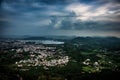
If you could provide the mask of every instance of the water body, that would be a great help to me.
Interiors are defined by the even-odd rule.
[[[65,43],[61,41],[49,40],[23,40],[21,41],[28,42],[33,42],[45,44],[63,44]]]

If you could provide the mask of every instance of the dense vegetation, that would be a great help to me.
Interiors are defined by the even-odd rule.
[[[57,47],[63,51],[62,55],[63,54],[70,56],[70,61],[66,66],[60,67],[62,66],[53,67],[49,67],[49,70],[44,70],[43,67],[30,67],[32,68],[28,71],[21,71],[18,69],[14,69],[14,67],[13,63],[21,58],[18,57],[17,59],[12,56],[17,53],[6,52],[8,53],[0,53],[0,80],[39,80],[119,80],[120,72],[120,40],[119,38],[109,37],[105,38],[95,37],[79,37],[71,40],[67,40],[64,45],[60,46]],[[93,63],[97,61],[101,61],[99,62],[101,63],[99,67],[103,66],[102,67],[99,71],[95,70]],[[91,60],[89,65],[83,65],[83,61],[87,60],[85,59],[89,59]],[[27,56],[28,53],[23,54],[25,55],[18,55],[21,56],[24,58],[24,56]]]

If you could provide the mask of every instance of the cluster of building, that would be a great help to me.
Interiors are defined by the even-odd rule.
[[[35,45],[31,44],[33,45],[25,45],[21,48],[15,49],[16,53],[28,52],[33,53],[40,54],[44,53],[43,54],[45,53],[48,54],[52,54],[50,53],[54,54],[56,49],[56,47],[46,47],[42,45]]]
[[[8,40],[1,42],[2,44],[1,43],[2,47],[1,45],[2,48],[0,48],[4,50],[2,51],[7,51],[11,52],[11,51],[15,53],[13,57],[18,58],[18,57],[22,60],[15,62],[15,64],[16,66],[22,69],[24,69],[24,67],[39,66],[47,67],[54,66],[61,66],[66,65],[69,61],[69,57],[64,55],[58,55],[60,54],[64,53],[63,52],[55,47],[56,46],[45,45],[40,43],[30,42],[22,40]],[[27,55],[24,54],[28,53],[27,54]]]
[[[57,66],[66,65],[69,61],[69,57],[67,56],[65,56],[59,59],[56,59],[46,60],[45,56],[43,59],[43,56],[39,55],[35,56],[36,55],[32,55],[29,59],[25,60],[19,60],[21,61],[14,63],[19,67],[29,66],[27,67],[32,66],[44,66],[48,67],[53,66]],[[33,59],[33,57],[34,57],[34,58]]]
[[[45,46],[41,44],[26,44],[22,42],[23,45],[21,45],[23,46],[15,49],[14,48],[10,50],[17,52],[15,53],[20,54],[24,54],[26,52],[30,53],[27,55],[28,57],[27,59],[23,59],[17,62],[14,63],[17,65],[17,66],[23,68],[21,67],[28,66],[26,67],[35,66],[47,66],[45,67],[54,66],[66,65],[69,61],[69,57],[64,55],[65,56],[61,55],[63,56],[59,55],[56,54],[58,53],[63,53],[55,48],[57,47],[55,47]],[[59,56],[56,58],[53,56],[55,55]],[[49,61],[48,59],[49,57]]]
[[[97,71],[99,71],[101,67],[99,62],[97,61],[92,63],[90,59],[85,59],[87,60],[83,61],[83,64],[87,66],[92,66],[92,68],[93,68]]]
[[[92,59],[86,59],[87,60],[83,61],[83,64],[86,66],[90,67],[95,71],[99,71],[106,68],[106,67],[110,67],[108,66],[113,64],[112,63],[111,61],[106,61],[101,59],[101,60],[96,61],[94,62],[90,60]],[[105,65],[107,66],[102,66]]]

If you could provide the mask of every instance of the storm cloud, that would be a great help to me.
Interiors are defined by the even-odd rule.
[[[1,35],[30,35],[34,36],[35,35],[39,36],[44,35],[69,35],[86,36],[90,36],[88,35],[95,36],[103,36],[101,35],[110,36],[115,36],[120,37],[120,1],[118,0],[0,0],[0,29]],[[97,34],[95,35],[93,34],[97,32]],[[71,33],[72,31],[72,35]]]

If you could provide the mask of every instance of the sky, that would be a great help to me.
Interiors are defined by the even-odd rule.
[[[0,0],[0,35],[3,36],[26,36],[24,35],[31,36],[43,36],[47,35],[66,36],[113,36],[120,37],[120,0]]]

